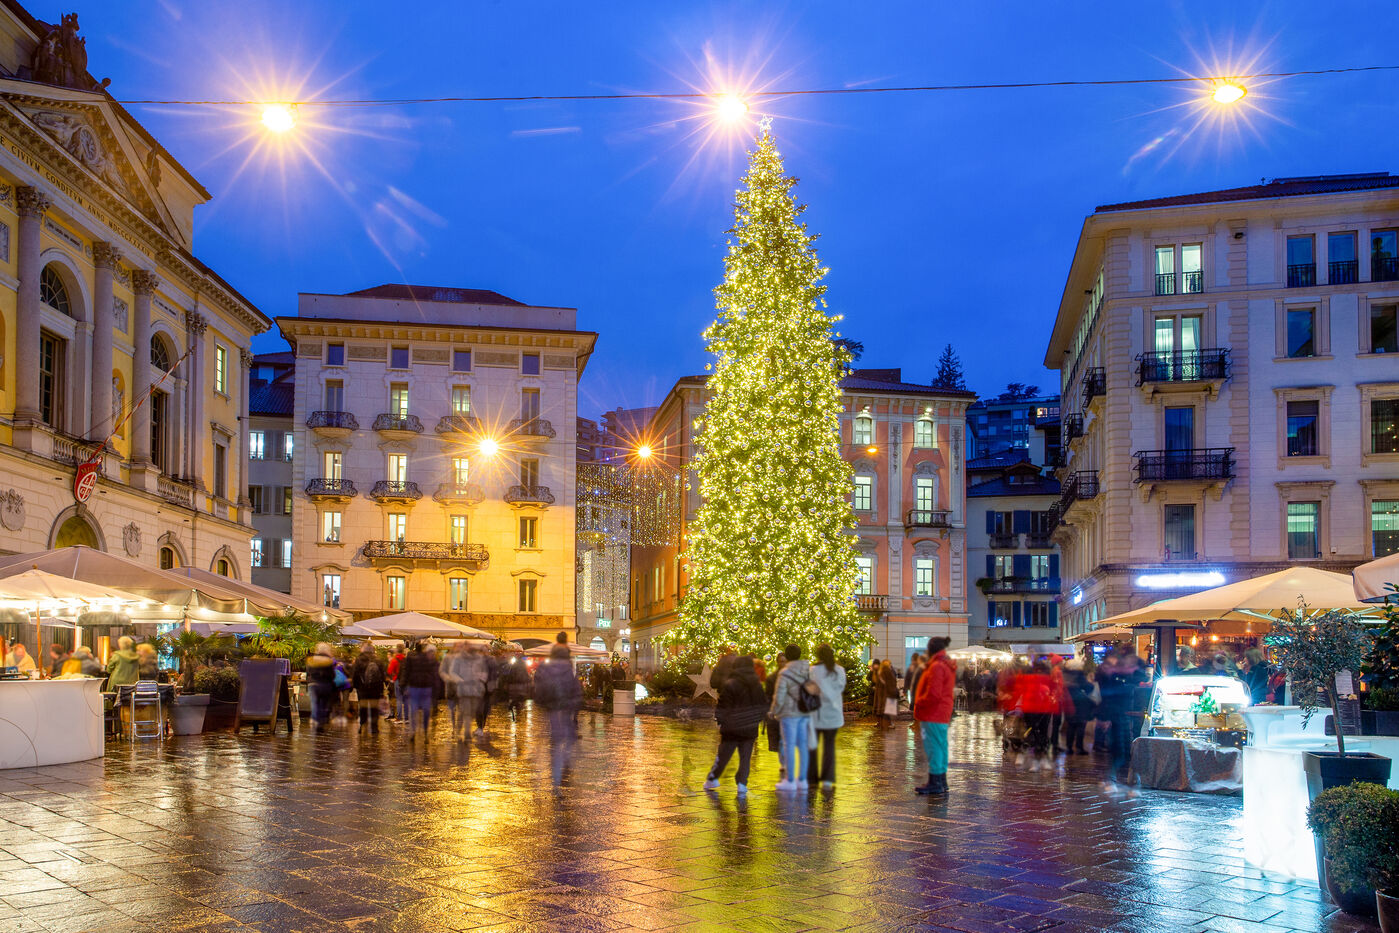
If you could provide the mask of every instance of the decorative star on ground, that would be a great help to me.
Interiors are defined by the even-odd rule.
[[[696,686],[693,698],[697,699],[705,695],[713,696],[717,701],[718,697],[717,691],[710,684],[712,673],[712,668],[707,662],[699,674],[686,674],[690,679],[695,682]]]

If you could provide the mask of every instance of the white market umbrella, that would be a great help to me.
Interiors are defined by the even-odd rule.
[[[480,639],[491,640],[495,637],[490,633],[464,625],[412,611],[368,619],[360,626],[370,631],[401,638],[415,638],[432,637],[446,639]]]
[[[1399,601],[1399,574],[1399,552],[1361,565],[1355,568],[1352,574],[1353,584],[1357,597],[1367,603],[1383,602],[1386,598]]]
[[[1138,628],[1175,622],[1185,624],[1217,620],[1270,621],[1283,612],[1294,612],[1302,601],[1310,611],[1341,610],[1363,610],[1371,608],[1358,597],[1350,577],[1311,567],[1293,567],[1286,570],[1208,589],[1185,596],[1164,600],[1101,620],[1096,631],[1112,626]]]
[[[1103,641],[1122,640],[1136,634],[1133,628],[1114,625],[1095,629],[1069,637],[1065,641],[1076,644],[1091,641]]]
[[[103,586],[31,568],[0,580],[0,604],[22,609],[35,615],[36,652],[41,650],[43,638],[40,628],[43,614],[59,613],[76,616],[87,609],[112,610],[147,603],[144,598],[110,586]]]
[[[605,660],[610,659],[610,655],[605,649],[597,649],[569,642],[566,646],[572,660]],[[524,651],[525,656],[548,658],[558,643],[537,646]]]
[[[946,653],[948,657],[959,660],[1009,661],[1014,656],[1009,652],[978,645],[970,645],[960,648],[948,650]]]
[[[357,623],[341,626],[339,633],[342,637],[353,638],[384,638],[388,637],[385,633]]]

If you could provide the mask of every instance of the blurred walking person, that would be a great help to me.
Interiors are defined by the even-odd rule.
[[[362,731],[367,724],[371,734],[379,734],[380,706],[384,696],[386,679],[384,667],[372,644],[366,641],[356,658],[352,670],[351,677],[358,700],[358,720]]]
[[[720,727],[720,742],[715,760],[708,774],[704,787],[707,791],[719,788],[719,780],[736,750],[739,760],[736,776],[737,792],[741,795],[746,794],[753,746],[768,709],[768,704],[764,686],[758,678],[753,658],[747,655],[732,658],[727,666],[728,676],[721,686],[715,715]]]
[[[400,679],[401,667],[406,656],[403,646],[400,645],[390,659],[387,671],[388,679],[391,685],[394,702],[393,711],[390,721],[401,722],[406,721],[406,700],[405,685]]]
[[[326,727],[329,723],[333,704],[336,702],[337,692],[335,684],[335,661],[332,648],[328,643],[322,642],[316,644],[312,654],[306,658],[306,679],[310,693],[312,712],[311,716],[313,728],[318,730]]]
[[[536,703],[548,710],[551,744],[552,779],[555,787],[561,786],[565,769],[570,761],[577,738],[575,715],[582,702],[582,686],[575,674],[567,644],[558,643],[551,647],[549,660],[540,666],[534,675],[534,696]]]
[[[398,681],[401,685],[406,703],[408,722],[408,736],[411,742],[420,727],[425,741],[429,741],[435,684],[438,678],[438,666],[434,656],[426,652],[422,641],[416,643],[399,664]]]
[[[817,685],[821,696],[821,705],[810,715],[815,737],[809,752],[808,769],[809,781],[819,781],[824,789],[833,789],[835,781],[835,748],[837,731],[844,725],[843,708],[843,695],[846,684],[846,670],[836,662],[832,647],[823,643],[816,650],[817,663],[810,671],[810,680]],[[818,745],[820,754],[820,760],[818,768]]]
[[[913,705],[917,681],[923,670],[925,664],[923,654],[915,652],[905,672],[903,680],[903,696],[911,709]]]
[[[1064,741],[1068,755],[1088,754],[1085,744],[1086,723],[1094,717],[1097,703],[1095,698],[1096,685],[1088,678],[1083,660],[1075,659],[1064,664],[1064,685],[1067,705],[1064,712],[1065,732]]]
[[[515,722],[526,701],[530,697],[532,686],[531,674],[525,662],[517,656],[513,656],[505,663],[503,678],[507,692],[510,718]]]
[[[486,671],[484,692],[479,703],[476,707],[475,714],[476,729],[475,734],[478,738],[486,736],[486,723],[492,703],[493,696],[500,684],[500,675],[501,671],[499,661],[487,651],[483,645],[475,644],[475,649],[485,665]]]
[[[1014,708],[1019,710],[1024,718],[1026,729],[1026,741],[1029,747],[1029,770],[1034,771],[1051,767],[1049,751],[1051,719],[1058,710],[1048,663],[1042,658],[1035,661],[1028,672],[1022,672],[1016,676],[1014,686]],[[1025,763],[1024,752],[1017,754],[1016,765]]]
[[[949,791],[946,773],[948,766],[948,731],[953,710],[956,676],[955,663],[945,654],[951,639],[944,637],[933,637],[928,644],[928,660],[918,680],[913,708],[914,719],[918,722],[929,772],[927,784],[914,788],[919,795],[945,796]]]
[[[811,722],[809,714],[813,707],[812,693],[817,697],[815,702],[819,704],[819,690],[813,686],[808,690],[810,662],[801,658],[801,648],[794,644],[789,644],[784,651],[786,662],[775,682],[771,715],[780,722],[781,738],[781,756],[786,775],[777,785],[778,790],[805,790],[808,786],[808,753],[811,743],[810,738]]]
[[[779,780],[785,780],[787,772],[781,751],[781,729],[779,720],[770,712],[775,695],[777,679],[786,662],[785,655],[780,654],[775,657],[773,670],[763,679],[769,710],[764,722],[764,729],[767,739],[768,750],[778,755],[779,761]]]
[[[484,701],[489,673],[489,668],[478,647],[469,642],[461,642],[453,650],[443,668],[443,678],[448,680],[453,696],[452,703],[452,728],[454,736],[463,743],[480,707]],[[479,725],[475,731],[476,738],[485,735]]]

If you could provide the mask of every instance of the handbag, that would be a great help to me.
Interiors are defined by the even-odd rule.
[[[892,697],[885,700],[884,711],[884,715],[892,717],[896,717],[898,714],[898,701]]]
[[[351,681],[342,668],[338,666],[335,668],[334,681],[334,685],[337,690],[345,690],[351,685]]]
[[[822,700],[819,686],[811,681],[809,677],[799,685],[796,703],[797,709],[803,713],[811,713],[820,709]]]

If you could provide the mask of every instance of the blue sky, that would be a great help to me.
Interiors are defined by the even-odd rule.
[[[745,139],[711,131],[697,107],[660,100],[303,110],[296,146],[269,146],[248,111],[134,105],[135,114],[216,196],[196,213],[196,252],[271,316],[293,313],[298,291],[343,292],[394,280],[493,289],[528,303],[578,307],[580,326],[602,335],[583,383],[581,414],[658,402],[678,376],[703,370],[702,329],[710,320]],[[79,5],[93,75],[110,77],[117,98],[407,97],[689,91],[728,81],[771,89],[1151,77],[1398,64],[1399,9],[1392,4],[1044,3],[849,2],[727,3],[359,2],[355,0],[126,0]],[[1399,72],[1279,80],[1250,90],[1246,120],[1200,121],[1184,86],[1144,86],[789,98],[757,105],[769,114],[827,266],[828,302],[845,316],[843,334],[865,342],[864,366],[902,366],[908,379],[929,380],[945,342],[958,349],[972,388],[991,394],[1010,381],[1053,385],[1041,360],[1082,219],[1096,204],[1252,183],[1275,176],[1397,170],[1394,122]],[[31,3],[34,15],[53,22],[74,3]],[[280,348],[275,332],[254,342],[259,351]]]

